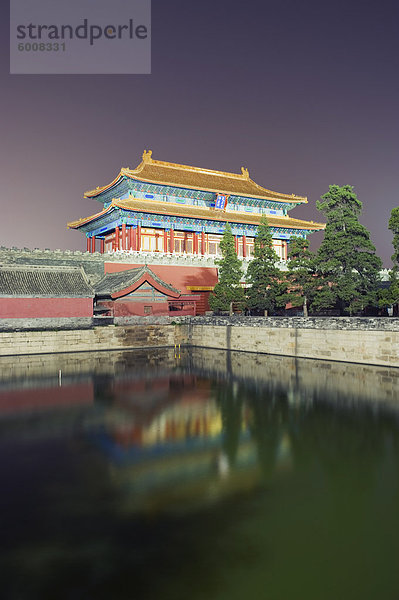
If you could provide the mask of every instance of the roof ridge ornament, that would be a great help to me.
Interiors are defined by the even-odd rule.
[[[151,163],[152,161],[152,150],[144,150],[142,157],[143,162],[146,163]]]
[[[241,167],[242,176],[246,179],[249,179],[249,172],[247,168],[245,167]]]

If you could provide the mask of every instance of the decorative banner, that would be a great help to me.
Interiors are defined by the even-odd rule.
[[[225,210],[225,209],[227,205],[228,196],[225,194],[217,194],[216,199],[215,207],[216,209]]]

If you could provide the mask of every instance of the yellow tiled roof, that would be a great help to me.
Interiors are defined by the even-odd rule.
[[[195,206],[179,205],[167,202],[159,202],[151,200],[146,200],[130,198],[131,199],[121,200],[114,199],[109,207],[101,212],[86,218],[67,224],[71,228],[76,228],[101,216],[112,209],[112,207],[125,209],[137,212],[144,212],[152,214],[167,215],[177,216],[198,219],[204,219],[234,223],[252,224],[258,226],[262,215],[236,212],[228,212]],[[267,215],[268,224],[272,227],[287,227],[291,228],[313,230],[324,230],[325,224],[297,219],[286,216],[281,216]]]
[[[152,151],[144,151],[142,161],[136,169],[122,168],[117,177],[108,185],[86,192],[84,197],[94,197],[110,188],[123,176],[139,181],[161,185],[173,186],[204,191],[243,196],[267,200],[268,199],[291,203],[307,203],[307,197],[278,193],[264,188],[253,181],[249,176],[248,170],[243,167],[240,174],[212,170],[156,160],[152,159]]]

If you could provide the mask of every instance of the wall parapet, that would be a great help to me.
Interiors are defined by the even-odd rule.
[[[312,329],[335,330],[364,330],[387,331],[399,331],[399,318],[379,317],[266,317],[244,316],[213,316],[186,317],[185,322],[194,325],[221,326],[250,327],[260,327],[294,329]]]
[[[58,317],[56,318],[0,318],[0,332],[36,331],[69,330],[89,329],[93,327],[93,317],[72,317],[62,318]]]

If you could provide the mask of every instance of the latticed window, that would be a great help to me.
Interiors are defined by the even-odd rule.
[[[220,244],[221,236],[213,235],[208,235],[208,253],[211,255],[216,255],[221,254],[219,244]]]
[[[184,249],[184,239],[180,237],[176,237],[176,235],[175,234],[174,245],[174,251],[177,253],[183,253]]]
[[[247,257],[253,257],[254,255],[254,241],[252,237],[251,239],[247,240],[246,248],[247,250]]]

